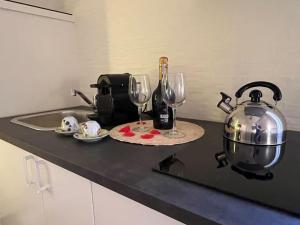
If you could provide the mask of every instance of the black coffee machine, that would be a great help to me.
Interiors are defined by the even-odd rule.
[[[100,75],[96,84],[89,85],[92,88],[98,88],[98,93],[95,98],[95,104],[97,112],[94,114],[89,116],[90,119],[98,121],[101,125],[105,126],[116,125],[134,121],[138,120],[138,109],[130,100],[128,92],[129,79],[130,75],[128,72],[123,74],[108,74]]]

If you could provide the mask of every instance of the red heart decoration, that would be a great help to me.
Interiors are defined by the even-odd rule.
[[[142,137],[140,138],[145,139],[151,139],[155,136],[152,134],[145,134],[140,136]]]
[[[154,135],[158,135],[162,133],[158,130],[155,130],[155,129],[150,132],[150,133]]]
[[[123,134],[123,136],[130,137],[131,137],[135,136],[135,133],[131,132],[127,132]]]
[[[130,126],[126,126],[122,128],[118,131],[120,132],[124,132],[125,133],[130,132]]]

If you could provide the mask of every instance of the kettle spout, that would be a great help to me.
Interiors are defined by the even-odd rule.
[[[226,94],[222,92],[220,93],[222,97],[221,101],[217,104],[217,107],[224,111],[225,113],[230,114],[233,110],[235,108],[230,105],[230,100],[231,102],[232,98]]]

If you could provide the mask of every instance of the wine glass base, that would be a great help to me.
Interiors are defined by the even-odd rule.
[[[134,132],[146,132],[150,131],[150,127],[136,127],[132,129]]]
[[[185,134],[179,131],[175,130],[175,131],[172,130],[167,132],[164,134],[165,137],[173,139],[181,138],[185,137]]]

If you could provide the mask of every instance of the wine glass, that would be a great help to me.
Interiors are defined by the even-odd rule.
[[[185,136],[185,134],[177,130],[176,125],[176,108],[182,105],[185,101],[185,88],[184,77],[183,73],[174,73],[163,77],[162,84],[162,96],[164,101],[168,106],[172,108],[173,112],[173,129],[163,135],[167,136],[165,137],[174,138],[181,138]]]
[[[142,113],[143,109],[149,100],[151,96],[151,90],[149,78],[147,75],[131,75],[129,78],[129,89],[128,91],[130,99],[134,105],[135,104],[138,108],[139,118],[139,127],[133,128],[134,131],[139,132],[145,132],[151,129],[149,127],[145,127],[143,122],[142,119]]]

